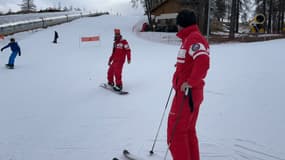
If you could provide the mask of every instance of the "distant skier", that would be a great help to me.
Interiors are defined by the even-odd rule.
[[[10,48],[12,52],[9,58],[9,61],[7,65],[6,63],[6,67],[10,69],[14,69],[14,65],[15,59],[18,53],[19,56],[21,56],[21,50],[18,44],[13,37],[12,39],[11,37],[10,42],[10,43],[5,46],[2,49],[1,47],[1,52],[5,49],[9,47],[10,47]]]
[[[200,107],[203,100],[203,96],[204,80],[207,74],[210,59],[209,54],[209,46],[207,41],[201,34],[199,30],[194,12],[187,10],[183,10],[178,13],[176,20],[178,31],[177,36],[182,39],[182,44],[177,56],[176,70],[173,76],[173,87],[176,93],[174,97],[168,118],[167,137],[167,142],[173,158],[173,160],[200,160],[198,139],[196,133],[196,124]]]
[[[54,31],[54,39],[53,43],[57,43],[57,39],[59,38],[58,32],[56,31]]]
[[[113,49],[112,54],[109,59],[108,63],[109,67],[107,74],[108,85],[112,86],[115,91],[121,91],[123,87],[122,76],[123,65],[124,65],[126,57],[129,65],[131,62],[131,51],[128,43],[127,40],[123,39],[119,29],[115,29],[114,32],[115,36],[114,37]],[[115,79],[115,84],[114,81],[114,77]]]

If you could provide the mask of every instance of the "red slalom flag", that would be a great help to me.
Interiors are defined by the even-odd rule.
[[[96,41],[100,41],[100,37],[98,36],[94,36],[90,37],[81,37],[81,42],[87,42]]]

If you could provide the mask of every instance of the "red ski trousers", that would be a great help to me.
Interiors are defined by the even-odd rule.
[[[119,62],[113,62],[110,66],[108,70],[107,76],[108,82],[114,83],[114,77],[115,79],[115,84],[118,86],[122,86],[123,82],[122,84],[122,71],[124,63],[123,61],[123,63]]]
[[[192,89],[192,98],[194,105],[194,111],[192,112],[190,111],[189,100],[189,96],[184,96],[184,92],[177,91],[172,104],[170,112],[168,117],[167,138],[167,142],[171,153],[174,160],[200,160],[199,149],[198,139],[196,133],[196,124],[198,116],[200,105],[203,100],[203,89]]]

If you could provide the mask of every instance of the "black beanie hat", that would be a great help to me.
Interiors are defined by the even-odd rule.
[[[192,25],[197,24],[197,22],[196,17],[194,12],[186,9],[185,9],[181,11],[180,11],[177,16],[176,19],[176,24],[182,27],[186,27]]]

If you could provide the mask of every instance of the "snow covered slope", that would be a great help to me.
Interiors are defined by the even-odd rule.
[[[146,156],[151,148],[171,85],[171,80],[179,46],[163,44],[145,40],[138,37],[132,31],[133,26],[142,17],[106,16],[90,18],[85,18],[36,32],[27,32],[14,35],[22,49],[22,56],[16,59],[16,69],[8,70],[3,66],[7,63],[10,52],[8,49],[0,54],[0,159],[7,160],[109,160],[116,156],[120,157],[123,149],[127,148],[134,153],[151,160],[161,160],[166,151],[166,117],[154,151],[155,155],[151,157]],[[201,160],[285,160],[285,144],[283,136],[285,135],[283,93],[285,89],[284,59],[283,48],[285,40],[275,40],[266,42],[211,45],[211,68],[206,82],[205,95],[205,100],[201,108],[200,115],[197,127],[200,142]],[[124,89],[130,92],[129,96],[121,96],[107,91],[99,87],[102,82],[106,82],[107,62],[112,50],[113,34],[114,28],[120,28],[122,34],[129,42],[132,52],[132,64],[125,64],[123,75]],[[79,38],[86,35],[99,35],[101,39],[100,43],[87,45],[83,45],[79,42]],[[60,39],[58,44],[51,43],[54,30],[58,31]],[[1,47],[8,43],[9,36],[4,41],[0,41]]]

